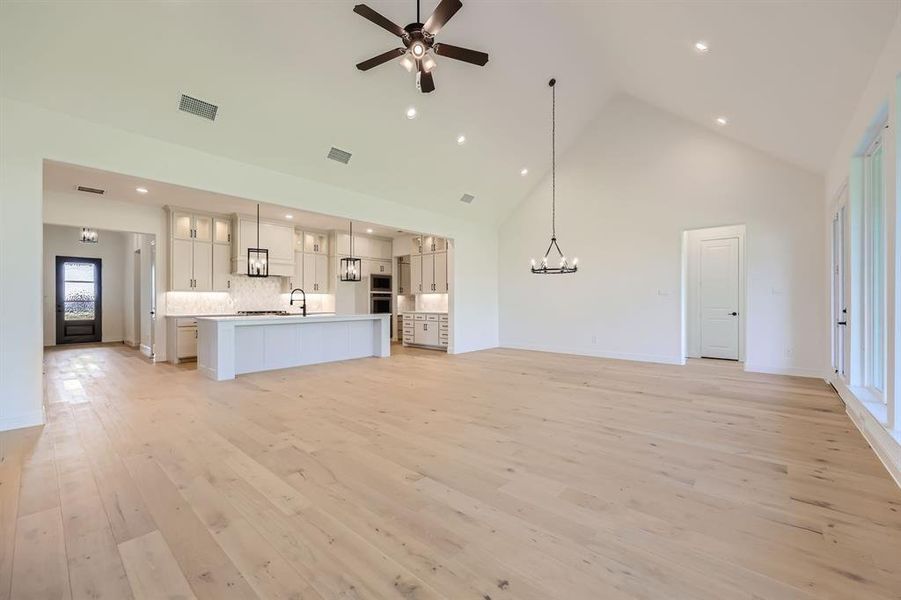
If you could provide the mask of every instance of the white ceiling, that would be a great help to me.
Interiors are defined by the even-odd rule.
[[[74,115],[255,164],[465,218],[497,222],[530,191],[549,168],[549,76],[558,78],[558,149],[568,146],[614,92],[623,91],[806,168],[823,172],[899,10],[899,1],[576,2],[469,0],[437,37],[440,41],[490,52],[491,59],[485,69],[441,58],[435,76],[438,91],[426,97],[415,92],[412,75],[390,63],[361,74],[353,64],[398,45],[391,35],[352,13],[353,0],[295,2],[3,2],[0,11],[0,68],[3,94]],[[181,92],[221,105],[215,124],[175,110]],[[414,1],[366,0],[369,5],[401,25],[414,20]],[[347,167],[324,158],[332,144],[355,154]],[[698,38],[709,42],[712,50],[702,57],[691,48]],[[728,127],[718,129],[712,120],[721,113],[731,118]],[[420,117],[409,122],[403,114],[411,104],[419,108]],[[458,201],[464,192],[477,196],[470,206]],[[429,14],[437,0],[425,0],[422,13]],[[469,141],[460,147],[455,140],[463,132]],[[530,176],[520,177],[520,168],[529,167]]]
[[[209,192],[142,178],[53,161],[44,161],[43,186],[45,192],[76,193],[92,198],[103,198],[158,207],[171,206],[213,213],[255,215],[257,202],[253,200]],[[349,231],[348,220],[313,212],[298,210],[260,202],[260,218],[280,221],[303,228],[325,231]],[[401,237],[410,234],[397,229],[360,221],[354,221],[354,232],[389,238]],[[75,190],[79,185],[104,190],[103,196]],[[147,193],[136,192],[139,187],[146,189]]]

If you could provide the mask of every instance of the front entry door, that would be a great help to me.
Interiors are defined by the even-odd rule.
[[[56,259],[56,344],[62,344],[80,342],[99,342],[102,338],[101,321],[102,311],[101,260],[92,258],[58,257]]]
[[[718,239],[702,240],[700,246],[700,283],[701,329],[700,336],[702,357],[739,360],[739,337],[740,333],[739,320],[739,239],[735,237]]]

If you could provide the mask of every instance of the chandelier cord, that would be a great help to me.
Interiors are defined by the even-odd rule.
[[[555,111],[556,107],[555,80],[551,79],[552,95],[552,238],[556,238],[555,217],[556,219],[556,202],[555,198],[556,186],[556,152],[555,148],[556,124]]]

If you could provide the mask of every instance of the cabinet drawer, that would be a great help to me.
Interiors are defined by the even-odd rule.
[[[418,321],[422,321],[426,320],[427,315],[423,314],[414,314],[413,316],[414,320]]]
[[[439,319],[439,315],[435,314],[429,314],[425,315],[427,320],[430,321],[438,321]]]
[[[440,321],[444,323],[447,323],[448,321],[448,315],[444,314],[440,315]]]
[[[196,319],[192,318],[176,318],[176,327],[196,327],[197,323]]]

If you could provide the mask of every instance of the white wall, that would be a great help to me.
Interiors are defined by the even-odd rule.
[[[682,231],[689,229],[740,223],[747,225],[747,279],[748,285],[746,369],[818,376],[826,374],[828,338],[820,326],[827,309],[822,292],[827,279],[822,267],[822,178],[626,96],[612,99],[574,145],[558,158],[558,238],[567,256],[580,258],[580,272],[566,276],[540,276],[529,273],[529,259],[544,253],[550,233],[550,182],[546,178],[501,226],[499,251],[500,341],[505,346],[672,363],[682,362],[681,323]]]
[[[838,147],[826,176],[823,228],[826,233],[823,248],[824,270],[828,271],[831,260],[830,236],[833,216],[843,185],[850,180],[849,191],[852,213],[856,211],[855,202],[861,195],[854,185],[859,178],[859,161],[854,158],[862,154],[862,144],[873,135],[872,126],[880,113],[887,114],[888,129],[885,133],[885,161],[886,235],[889,257],[886,277],[887,299],[886,405],[870,406],[837,376],[832,377],[833,383],[845,401],[848,413],[896,480],[901,485],[901,399],[898,392],[898,383],[901,379],[901,353],[897,350],[901,336],[901,294],[897,288],[901,279],[901,246],[896,238],[901,231],[901,210],[901,136],[898,131],[901,113],[901,17],[899,17],[876,64]],[[854,341],[860,339],[862,329],[854,325],[860,322],[860,284],[853,276],[848,333]],[[859,239],[852,230],[852,260],[860,256]],[[852,351],[852,381],[860,377],[853,370],[861,364]],[[827,314],[822,323],[822,328],[831,333],[832,320]],[[829,299],[830,287],[823,287],[824,296]]]
[[[42,160],[56,160],[216,192],[415,231],[427,231],[456,240],[453,339],[457,353],[496,346],[498,337],[497,304],[497,242],[494,228],[403,205],[387,200],[237,162],[174,144],[79,119],[3,97],[0,106],[0,242],[0,430],[42,423],[42,329],[41,304]],[[157,251],[158,281],[165,282],[165,243]],[[99,224],[95,226],[114,230],[152,232]],[[64,223],[83,222],[78,214]],[[61,214],[67,207],[57,206]]]
[[[127,251],[125,234],[117,232],[99,230],[99,242],[95,244],[86,244],[79,241],[81,227],[45,225],[43,229],[43,346],[56,346],[56,256],[64,256],[101,259],[101,308],[102,342],[123,342],[125,331],[124,324],[125,302],[125,267]]]

